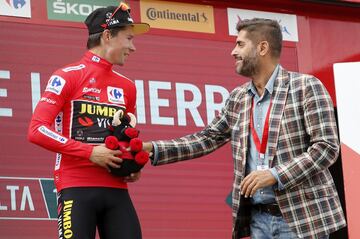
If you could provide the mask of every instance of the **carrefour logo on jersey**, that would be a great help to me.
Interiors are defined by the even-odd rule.
[[[108,86],[107,89],[107,93],[109,102],[119,104],[125,104],[124,95],[123,89],[121,88],[117,88]]]
[[[47,86],[45,90],[46,91],[54,93],[58,95],[60,95],[60,94],[62,90],[65,85],[66,81],[61,77],[56,75],[52,75],[54,76],[51,76],[48,82]]]
[[[88,15],[93,11],[98,8],[105,7],[111,5],[115,6],[119,5],[119,1],[115,0],[93,0],[91,1],[87,0],[47,0],[47,5],[48,19],[55,20],[74,21],[79,22],[83,22]]]

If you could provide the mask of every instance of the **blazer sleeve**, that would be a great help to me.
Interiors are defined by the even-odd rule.
[[[300,184],[307,179],[331,166],[337,159],[339,152],[339,142],[337,132],[337,128],[333,105],[331,98],[322,83],[316,77],[307,77],[305,85],[304,98],[304,127],[308,136],[309,134],[309,139],[304,139],[304,141],[308,141],[309,146],[305,152],[294,158],[290,159],[285,163],[278,165],[275,167],[278,173],[280,180],[286,189]]]
[[[229,97],[221,111],[213,120],[210,124],[200,131],[180,138],[168,140],[160,140],[152,142],[156,150],[155,159],[151,161],[153,165],[162,165],[195,158],[208,154],[219,148],[228,142],[231,137],[231,130],[229,126],[229,109],[233,103]]]

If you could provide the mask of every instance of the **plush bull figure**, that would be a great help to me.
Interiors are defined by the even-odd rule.
[[[140,171],[149,160],[149,155],[147,152],[142,150],[142,140],[138,138],[139,134],[139,130],[135,129],[136,123],[136,117],[131,113],[125,114],[123,110],[120,110],[115,113],[110,127],[111,135],[106,137],[105,142],[106,147],[113,150],[121,150],[123,155],[119,156],[123,159],[123,161],[120,168],[110,168],[112,173],[118,176],[127,176],[132,173]]]

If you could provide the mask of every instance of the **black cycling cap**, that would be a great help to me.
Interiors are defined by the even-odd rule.
[[[130,9],[128,5],[122,2],[118,7],[114,6],[109,6],[105,8],[99,8],[95,10],[86,18],[85,23],[88,29],[89,35],[102,32],[106,29],[112,29],[117,27],[128,26],[128,25],[133,26],[134,35],[146,33],[150,29],[150,25],[146,23],[134,23],[134,22],[130,15]]]

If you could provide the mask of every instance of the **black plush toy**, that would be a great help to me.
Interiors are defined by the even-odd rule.
[[[142,141],[138,138],[139,132],[135,127],[136,125],[136,118],[133,114],[129,113],[125,114],[123,110],[118,110],[114,115],[110,129],[112,133],[111,135],[106,137],[105,142],[106,147],[110,149],[123,151],[121,157],[123,161],[120,168],[110,168],[112,174],[119,176],[127,176],[132,173],[140,171],[149,160],[149,154],[145,151],[142,150]],[[130,151],[125,150],[130,147]]]

